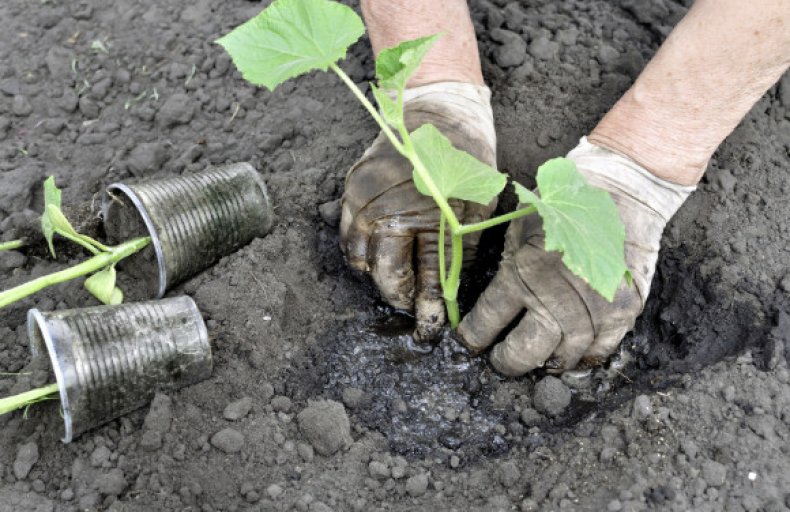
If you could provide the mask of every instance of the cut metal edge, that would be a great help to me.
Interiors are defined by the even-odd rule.
[[[167,285],[167,278],[165,262],[162,245],[153,221],[148,213],[146,208],[139,197],[133,189],[122,183],[112,183],[107,188],[107,192],[114,190],[118,190],[124,193],[131,201],[143,219],[150,236],[157,260],[159,283],[158,291],[156,297],[158,299],[163,297],[166,291]],[[102,207],[104,220],[106,220],[109,207],[106,196]]]
[[[37,328],[40,335],[43,339],[52,365],[58,387],[60,397],[64,423],[64,436],[62,441],[67,444],[71,442],[73,438],[73,424],[71,411],[67,392],[67,388],[60,359],[57,354],[54,343],[45,318],[39,310],[34,308],[28,311],[27,318],[27,324],[28,338],[31,343],[31,352],[35,358],[38,356],[40,347],[33,341],[38,338],[34,336],[34,329]]]

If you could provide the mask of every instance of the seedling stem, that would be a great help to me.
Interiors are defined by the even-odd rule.
[[[20,248],[25,245],[25,241],[21,239],[16,240],[0,243],[0,251],[12,250]]]
[[[89,236],[79,233],[71,224],[61,210],[61,192],[55,184],[54,176],[44,180],[44,208],[41,218],[41,230],[52,256],[56,256],[53,241],[56,234],[88,250],[93,256],[88,260],[69,268],[36,279],[0,293],[0,308],[8,305],[50,286],[94,273],[84,283],[85,288],[104,304],[120,304],[123,299],[123,293],[116,285],[115,263],[145,248],[151,242],[149,237],[133,239],[113,247],[107,246]],[[22,240],[0,244],[0,250],[21,246]]]
[[[333,63],[328,66],[336,73],[368,111],[398,152],[411,161],[417,173],[422,177],[436,201],[437,205],[447,218],[452,230],[459,227],[459,223],[450,206],[434,183],[424,165],[415,150],[405,124],[401,123],[397,128],[402,138],[403,142],[394,134],[389,125],[381,116],[377,110],[347,74],[337,65],[337,64]],[[402,106],[402,94],[399,99]]]
[[[0,415],[2,415],[20,409],[25,408],[33,404],[41,401],[55,398],[58,393],[58,385],[54,383],[40,388],[21,393],[13,396],[0,399]]]
[[[142,237],[133,239],[113,247],[108,247],[106,252],[96,252],[93,257],[77,265],[33,280],[0,293],[0,308],[4,307],[33,294],[45,288],[90,274],[115,264],[125,258],[145,248],[150,242],[150,237]]]
[[[439,263],[440,279],[449,320],[452,327],[456,327],[460,321],[460,313],[457,301],[457,295],[460,284],[460,276],[463,265],[463,235],[482,230],[536,212],[536,208],[532,206],[524,208],[481,222],[465,225],[460,223],[451,206],[435,183],[415,148],[410,134],[401,115],[395,127],[400,138],[393,132],[389,124],[384,120],[375,107],[347,74],[337,64],[333,63],[328,66],[336,73],[371,115],[395,149],[412,163],[415,173],[422,179],[441,212],[439,231],[439,240],[444,241],[446,236],[445,224],[449,225],[451,241],[451,257],[449,273],[446,268],[444,242],[439,243]],[[403,113],[403,91],[398,89],[397,102],[398,112]]]

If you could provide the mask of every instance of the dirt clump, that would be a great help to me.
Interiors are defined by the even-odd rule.
[[[347,447],[353,442],[350,432],[350,423],[344,407],[340,403],[329,400],[309,401],[309,405],[297,415],[300,430],[313,447],[315,451],[324,456],[331,456],[339,450]]]
[[[567,408],[571,401],[571,392],[565,384],[558,378],[551,376],[547,376],[536,383],[533,390],[533,402],[534,406],[537,411],[550,416],[559,416]]]

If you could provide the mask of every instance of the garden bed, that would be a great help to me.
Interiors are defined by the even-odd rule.
[[[502,381],[482,360],[469,358],[447,337],[427,356],[408,342],[409,322],[380,304],[373,287],[347,270],[337,246],[337,204],[346,171],[377,133],[375,126],[335,76],[312,73],[269,93],[244,83],[214,39],[259,11],[264,4],[245,0],[177,2],[5,1],[0,7],[0,233],[22,237],[36,230],[42,178],[55,174],[68,215],[81,232],[103,236],[97,217],[105,185],[135,177],[166,177],[249,160],[269,186],[277,217],[274,230],[169,293],[191,295],[206,319],[214,355],[213,378],[154,400],[153,404],[62,445],[62,422],[55,404],[36,404],[28,413],[0,417],[0,510],[240,510],[599,509],[781,510],[790,506],[790,379],[784,347],[790,348],[790,211],[790,78],[770,90],[712,159],[707,176],[667,229],[651,296],[624,355],[610,368],[565,379],[566,387],[533,390],[544,375]],[[500,169],[528,185],[538,164],[571,149],[625,90],[686,8],[672,1],[570,1],[493,2],[471,1],[497,124]],[[0,312],[0,372],[32,372],[26,376],[0,376],[0,397],[45,383],[47,375],[31,363],[24,325],[27,309],[54,310],[97,304],[77,281],[44,291]],[[54,262],[41,240],[29,248],[0,254],[0,289],[12,286],[82,259],[83,254],[62,242]],[[503,230],[493,230],[483,239],[483,255],[461,297],[469,302],[495,268]],[[361,87],[374,76],[369,44],[356,44],[343,67]],[[350,429],[319,441],[312,433],[326,421],[341,428],[347,415]],[[570,404],[555,417],[536,413],[556,405],[567,388],[573,391]],[[504,42],[513,40],[493,29],[516,31],[527,44],[526,55]],[[501,207],[514,206],[511,193]]]

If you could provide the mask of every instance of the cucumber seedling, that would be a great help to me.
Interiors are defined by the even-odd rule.
[[[116,285],[116,275],[115,266],[119,261],[140,251],[150,243],[150,237],[135,238],[115,246],[107,246],[88,236],[77,232],[61,211],[61,192],[55,184],[53,176],[44,180],[44,210],[41,217],[41,228],[52,256],[56,256],[53,239],[56,234],[88,250],[92,257],[72,267],[43,276],[0,293],[0,308],[4,307],[33,294],[45,288],[91,274],[85,281],[84,285],[86,289],[104,304],[120,304],[123,300],[123,293]],[[21,247],[23,241],[13,241],[11,246],[1,248],[8,249]]]
[[[440,211],[439,234],[441,241],[449,234],[451,251],[449,269],[445,267],[444,243],[439,243],[440,278],[450,323],[455,328],[461,320],[457,300],[463,256],[462,237],[535,212],[543,219],[546,251],[561,251],[564,264],[610,302],[624,277],[631,281],[624,259],[624,228],[615,205],[607,192],[588,185],[571,160],[564,158],[551,159],[539,167],[536,178],[540,196],[514,181],[513,185],[521,205],[517,210],[473,224],[461,225],[448,202],[453,199],[488,205],[507,185],[507,176],[457,148],[433,125],[425,124],[409,133],[404,120],[403,97],[408,78],[419,66],[423,58],[440,35],[432,35],[404,42],[380,53],[376,60],[377,85],[371,83],[371,91],[379,106],[378,111],[337,63],[346,56],[348,48],[364,34],[364,24],[352,8],[330,0],[276,0],[259,14],[216,41],[227,51],[244,78],[251,83],[272,90],[284,81],[316,69],[334,72],[368,111],[395,149],[412,163],[414,184],[420,193],[432,197]]]

